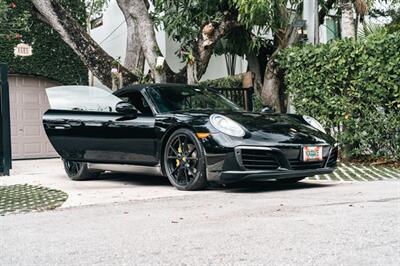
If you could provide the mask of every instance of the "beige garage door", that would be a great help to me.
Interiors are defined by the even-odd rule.
[[[22,76],[9,76],[10,94],[10,107],[11,129],[12,155],[12,159],[40,158],[53,157],[58,156],[52,147],[44,131],[42,124],[42,114],[50,107],[45,92],[45,88],[60,85],[56,83],[42,78]]]

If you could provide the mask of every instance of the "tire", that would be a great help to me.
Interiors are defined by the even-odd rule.
[[[162,164],[163,170],[172,185],[179,190],[191,191],[205,188],[207,185],[206,162],[205,157],[204,147],[191,130],[181,128],[172,133],[165,145],[164,150]]]
[[[72,161],[67,160],[63,160],[64,167],[65,171],[70,179],[76,181],[80,181],[92,179],[96,178],[100,175],[101,171],[92,171],[88,169],[87,163]]]
[[[295,183],[300,181],[306,178],[307,177],[297,177],[293,178],[279,179],[275,180],[281,183]]]

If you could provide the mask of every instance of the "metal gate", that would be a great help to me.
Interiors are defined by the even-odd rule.
[[[10,124],[10,115],[9,96],[8,73],[8,68],[6,64],[0,64],[0,83],[1,87],[0,94],[0,175],[9,175],[9,171],[12,167],[11,160],[11,147]]]
[[[216,90],[227,98],[241,107],[245,110],[248,111],[252,111],[253,109],[253,102],[254,88],[215,88],[213,87],[212,89]]]

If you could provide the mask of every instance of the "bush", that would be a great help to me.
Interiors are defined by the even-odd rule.
[[[237,75],[233,76],[230,76],[217,79],[213,80],[208,80],[200,82],[199,83],[198,85],[206,87],[221,88],[242,88],[242,80],[243,76],[241,75]]]
[[[278,59],[278,64],[286,71],[285,84],[297,112],[313,116],[322,122],[326,128],[337,129],[332,131],[344,149],[344,155],[350,158],[362,156],[384,157],[400,159],[400,33],[389,34],[381,33],[370,36],[361,42],[357,42],[350,40],[342,40],[316,46],[307,45],[283,50]]]

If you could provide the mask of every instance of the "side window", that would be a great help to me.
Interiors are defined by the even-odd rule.
[[[46,93],[50,104],[51,109],[65,110],[76,111],[85,111],[108,112],[115,112],[115,107],[117,103],[121,101],[119,98],[112,94],[112,91],[107,89],[87,86],[80,86],[64,86],[54,87],[46,89]]]
[[[148,103],[144,97],[139,91],[134,91],[136,92],[130,92],[119,96],[120,99],[131,104],[137,109],[139,113],[148,116],[152,116],[152,112],[150,107]]]

